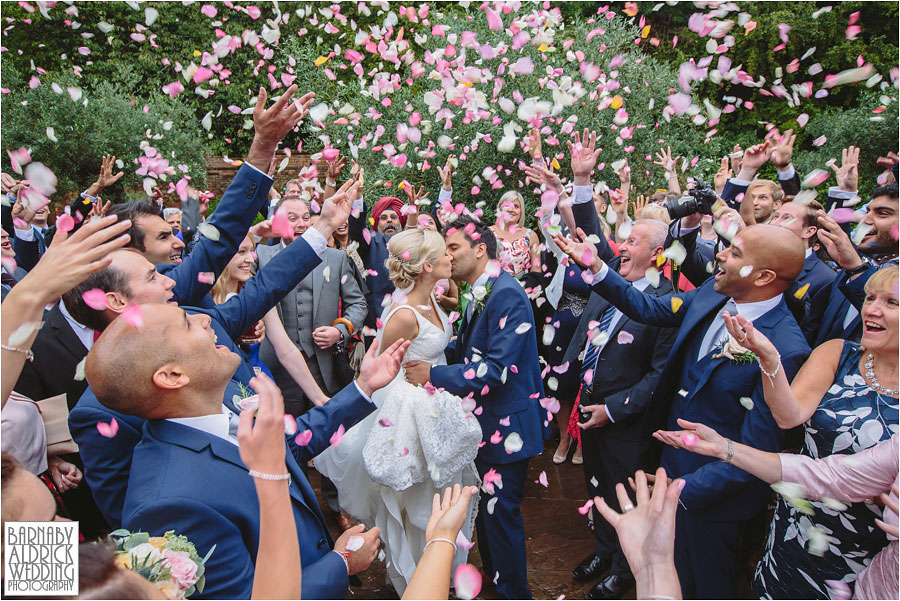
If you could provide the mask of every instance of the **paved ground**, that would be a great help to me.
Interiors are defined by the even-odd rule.
[[[528,556],[528,581],[535,599],[556,599],[563,595],[568,599],[587,599],[587,593],[593,583],[581,584],[572,578],[571,571],[594,547],[584,518],[576,511],[587,499],[582,467],[571,465],[571,453],[569,462],[561,465],[552,464],[551,458],[558,441],[558,436],[553,436],[548,442],[544,453],[531,461],[522,509],[524,516]],[[351,587],[351,598],[364,599],[398,599],[392,586],[386,583],[384,562],[376,562],[362,575],[363,587]],[[478,597],[486,599],[498,599],[493,587],[487,587]],[[468,557],[475,566],[481,566],[477,544]],[[546,471],[549,485],[546,489],[536,482],[541,471]],[[310,480],[318,492],[319,474],[310,469]],[[633,589],[625,597],[634,599]],[[332,523],[332,529],[337,535],[337,527]]]

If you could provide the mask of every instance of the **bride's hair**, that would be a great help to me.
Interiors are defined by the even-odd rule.
[[[413,284],[418,275],[422,273],[426,262],[432,263],[439,259],[445,251],[445,243],[443,237],[435,231],[416,229],[405,230],[392,236],[388,244],[389,257],[385,262],[390,278],[398,289],[405,288]]]

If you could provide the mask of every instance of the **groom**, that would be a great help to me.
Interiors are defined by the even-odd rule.
[[[446,238],[447,249],[452,258],[452,278],[468,282],[473,292],[458,338],[445,349],[449,366],[432,366],[419,360],[405,364],[407,381],[417,385],[431,384],[461,397],[473,396],[479,407],[476,413],[482,429],[484,440],[475,461],[486,494],[482,495],[476,525],[480,552],[487,577],[495,581],[498,593],[505,599],[531,599],[531,593],[527,586],[524,524],[520,510],[529,458],[541,453],[550,428],[543,422],[539,400],[543,395],[534,324],[530,303],[520,284],[496,265],[497,243],[492,231],[480,222],[462,215],[449,227]],[[493,261],[495,276],[489,275],[488,264]]]

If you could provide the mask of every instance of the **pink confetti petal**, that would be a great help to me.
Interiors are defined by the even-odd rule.
[[[199,272],[197,278],[200,283],[211,285],[215,284],[215,276],[213,272]]]
[[[271,221],[271,225],[273,233],[280,237],[285,238],[293,237],[294,233],[293,227],[290,224],[287,216],[284,212],[280,211],[273,216]]]
[[[467,551],[471,550],[475,546],[474,543],[469,541],[461,530],[457,535],[456,542],[458,548]]]
[[[126,306],[125,310],[121,314],[122,319],[128,324],[136,328],[141,328],[144,324],[142,310],[140,305],[132,303]]]
[[[853,221],[856,214],[854,210],[850,208],[837,208],[832,211],[831,216],[837,223],[845,223]]]
[[[208,18],[212,18],[216,17],[217,13],[217,9],[212,5],[207,4],[203,5],[200,12]]]
[[[539,477],[537,481],[536,482],[547,488],[549,487],[549,484],[546,472],[542,471],[539,475]]]
[[[503,23],[497,12],[489,7],[485,7],[485,13],[489,29],[492,30],[503,30]]]
[[[458,566],[454,573],[454,582],[455,596],[461,599],[474,599],[480,591],[482,586],[482,578],[481,574],[477,568],[470,564],[466,563]]]
[[[313,434],[311,430],[304,430],[295,436],[295,441],[298,446],[307,446],[311,440]]]
[[[586,515],[590,509],[593,505],[593,501],[592,500],[588,500],[584,505],[578,508],[578,512],[582,515]]]
[[[629,332],[623,330],[618,333],[617,340],[618,344],[623,345],[631,344],[634,340],[634,336]]]
[[[331,436],[330,441],[331,445],[335,447],[339,446],[340,443],[343,437],[345,432],[345,428],[343,424],[340,424],[336,432]]]
[[[107,309],[108,306],[106,293],[98,288],[94,288],[84,292],[82,295],[84,302],[92,309],[100,311]]]
[[[285,414],[283,417],[285,434],[289,436],[295,434],[297,431],[297,424],[294,418],[290,415]]]
[[[66,214],[61,214],[57,219],[56,223],[57,231],[62,232],[69,232],[74,228],[75,224],[75,220],[70,215]]]
[[[682,440],[686,447],[692,447],[696,445],[698,441],[698,438],[696,434],[689,432],[682,435]]]
[[[108,438],[112,438],[116,436],[119,428],[118,424],[115,418],[112,418],[110,423],[101,422],[97,422],[96,427],[101,436]]]
[[[390,419],[386,418],[382,418],[378,420],[379,425],[386,428],[394,426]]]
[[[498,429],[491,437],[490,440],[491,444],[498,444],[503,440],[503,436],[500,433]]]

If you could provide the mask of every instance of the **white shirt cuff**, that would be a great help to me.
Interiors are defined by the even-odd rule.
[[[34,230],[30,225],[27,230],[22,230],[14,227],[15,233],[15,237],[20,240],[29,242],[34,241]]]
[[[777,175],[778,180],[790,180],[795,176],[796,172],[794,167],[791,163],[783,170],[778,170],[776,167]]]
[[[362,391],[358,384],[354,380],[354,385],[361,396],[366,399],[369,403],[373,403],[372,399]]]
[[[302,237],[310,246],[318,256],[322,255],[327,247],[327,239],[316,229],[310,226],[302,236]]]
[[[829,196],[840,199],[849,199],[857,195],[859,193],[856,191],[851,191],[841,190],[838,186],[829,187],[828,194]]]
[[[364,208],[363,197],[361,196],[353,201],[351,207],[351,212],[355,214],[361,213]]]
[[[244,163],[264,176],[271,181],[274,181],[273,178],[268,175],[268,174],[257,167],[250,163],[245,161]]]
[[[439,205],[445,201],[449,201],[452,197],[452,190],[445,190],[442,186],[439,191],[438,200]]]
[[[736,178],[731,178],[729,181],[732,185],[737,186],[745,186],[743,187],[749,186],[751,182],[747,180],[744,180]]]
[[[615,421],[612,416],[609,410],[608,405],[604,405],[604,409],[611,423],[615,423]]]
[[[602,265],[599,271],[595,273],[592,273],[593,277],[593,281],[592,284],[596,284],[597,282],[601,281],[605,278],[608,273],[609,269],[608,265],[604,262],[601,261]]]
[[[573,185],[573,198],[574,196],[573,204],[581,204],[593,201],[593,185]]]

